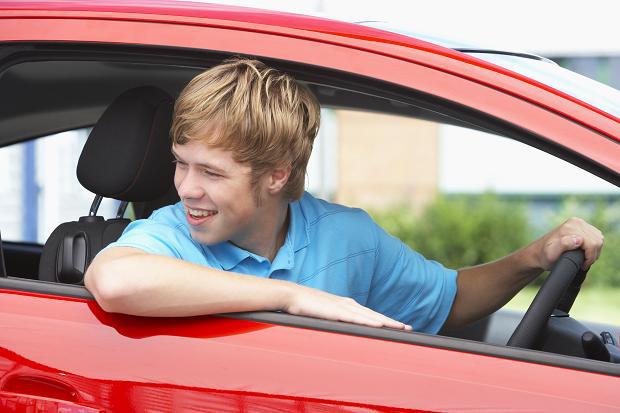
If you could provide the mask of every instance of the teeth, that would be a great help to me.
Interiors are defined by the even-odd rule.
[[[190,215],[197,217],[211,216],[217,214],[217,211],[209,210],[208,211],[204,210],[198,210],[190,208],[187,208],[187,212],[188,211]]]

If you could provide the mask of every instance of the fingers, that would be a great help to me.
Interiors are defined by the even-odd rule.
[[[564,250],[570,250],[578,248],[582,243],[583,242],[583,238],[579,236],[575,235],[568,235],[561,238],[561,246],[562,244]]]
[[[308,316],[336,321],[340,321],[375,327],[385,327],[404,330],[411,331],[412,327],[374,311],[358,303],[351,298],[338,296],[321,291],[305,287],[297,286],[297,294],[295,295],[292,303],[283,309],[292,314]]]
[[[577,217],[573,217],[551,231],[542,238],[540,244],[540,249],[537,254],[540,268],[549,270],[563,252],[580,248],[584,250],[584,262],[582,266],[582,270],[588,270],[593,263],[597,260],[600,255],[604,241],[604,237],[600,230]]]
[[[408,331],[412,330],[412,327],[396,320],[390,318],[380,313],[374,311],[352,300],[355,303],[356,311],[358,311],[361,317],[370,320],[371,323],[376,323],[378,327],[385,327],[404,330]]]
[[[566,250],[574,249],[581,247],[584,251],[585,260],[582,266],[582,270],[588,270],[593,263],[597,260],[601,253],[604,242],[604,237],[600,230],[579,218],[574,217],[568,220],[560,229],[561,233],[566,234],[561,238],[561,243]]]
[[[349,314],[341,314],[333,320],[339,321],[380,328],[383,327],[391,328],[408,331],[412,331],[412,327],[403,323],[388,318],[386,319],[378,319],[374,317],[365,315],[348,313]]]
[[[588,270],[593,263],[597,260],[601,253],[604,242],[604,238],[601,232],[596,228],[584,222],[582,228],[583,232],[583,241],[581,246],[584,251],[585,259],[581,269]]]
[[[411,330],[411,327],[401,322],[392,319],[380,313],[374,311],[358,303],[354,299],[342,297],[341,308],[338,309],[338,313],[337,320],[375,327],[385,327],[406,330]]]
[[[597,244],[586,247],[584,245],[584,249],[585,259],[582,268],[586,272],[591,266],[598,258],[600,254],[602,247],[602,243],[599,245]]]

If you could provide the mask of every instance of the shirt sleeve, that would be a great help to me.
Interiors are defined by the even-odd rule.
[[[149,253],[179,258],[183,258],[181,253],[182,249],[183,240],[179,231],[172,226],[164,223],[154,221],[150,219],[142,219],[131,222],[126,228],[118,240],[108,245],[105,249],[115,247],[130,247],[137,248]]]
[[[388,234],[375,223],[376,230],[376,239],[377,245],[375,263],[375,271],[367,304],[371,308],[392,318],[411,325],[415,331],[434,334],[439,331],[447,319],[455,297],[457,288],[456,284],[457,272],[446,268],[437,262],[426,258],[411,249],[398,239]]]

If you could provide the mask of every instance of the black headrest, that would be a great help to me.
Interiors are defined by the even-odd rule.
[[[173,181],[174,168],[169,136],[173,107],[173,99],[164,91],[155,87],[148,86],[128,90],[116,98],[105,111],[91,132],[81,154],[77,168],[77,178],[85,188],[98,195],[124,201],[148,201],[161,196],[167,192]]]

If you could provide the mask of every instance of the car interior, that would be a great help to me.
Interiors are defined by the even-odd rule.
[[[224,54],[162,48],[67,44],[14,44],[0,49],[0,148],[50,134],[82,127],[93,127],[80,157],[76,173],[83,187],[95,194],[91,208],[73,221],[60,224],[43,245],[21,242],[0,242],[0,288],[40,292],[84,298],[93,298],[82,286],[84,272],[95,254],[118,237],[130,221],[124,212],[130,204],[136,219],[148,217],[153,210],[178,201],[172,181],[174,171],[168,135],[174,99],[189,80],[204,69],[229,56]],[[263,312],[231,315],[236,318],[312,328],[534,361],[619,375],[613,363],[620,363],[620,353],[613,340],[619,333],[613,330],[607,340],[587,326],[569,317],[568,312],[579,289],[578,257],[568,257],[563,274],[549,292],[542,294],[529,317],[534,320],[518,326],[522,315],[501,313],[476,322],[465,328],[442,331],[440,336],[407,333],[385,329],[381,330],[279,313]],[[294,74],[311,89],[324,107],[354,109],[407,116],[488,131],[521,141],[565,159],[617,185],[617,175],[576,154],[537,139],[529,132],[439,98],[374,80],[294,63],[263,59],[269,63]],[[107,220],[96,214],[103,197],[121,201],[116,216]],[[522,333],[513,341],[506,341],[515,328]],[[541,308],[538,302],[551,303]]]
[[[153,202],[163,202],[163,206],[176,201],[163,198],[171,192],[174,171],[168,137],[172,115],[173,100],[167,93],[157,87],[145,86],[127,90],[111,103],[93,128],[80,157],[77,168],[77,176],[83,187],[96,194],[89,212],[76,221],[62,224],[50,235],[43,248],[39,268],[39,280],[82,285],[87,265],[102,248],[119,238],[130,220],[124,217],[125,210],[129,202],[149,203],[148,208],[160,207]],[[106,220],[96,213],[103,196],[121,201],[116,217]]]

